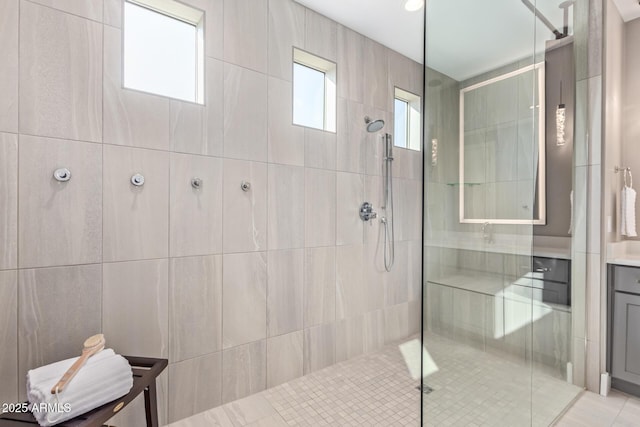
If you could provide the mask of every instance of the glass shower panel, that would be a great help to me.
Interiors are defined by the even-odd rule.
[[[554,318],[553,308],[545,299],[534,261],[534,229],[546,225],[545,140],[545,40],[535,16],[522,2],[476,2],[464,0],[431,0],[427,5],[427,31],[425,142],[424,271],[424,346],[438,370],[423,379],[423,425],[467,425],[472,424],[523,426],[550,424],[562,408],[553,408],[536,395],[539,389],[549,391],[558,383],[565,386],[564,379],[534,374],[535,351],[549,339],[554,340],[554,320],[549,327],[545,320]]]
[[[423,343],[433,366],[424,367],[423,392],[423,425],[507,425],[511,426],[550,425],[581,389],[572,384],[576,371],[573,358],[571,264],[571,199],[573,159],[572,143],[575,75],[570,61],[573,57],[573,10],[566,10],[547,0],[478,2],[467,0],[430,0],[426,9],[425,113],[423,313]],[[562,104],[565,109],[565,144],[559,143],[556,111]]]

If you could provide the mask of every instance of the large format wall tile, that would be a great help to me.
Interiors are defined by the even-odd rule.
[[[404,304],[395,305],[384,309],[385,325],[385,343],[388,343],[407,337],[409,329],[408,318],[408,303],[402,303]]]
[[[18,213],[18,136],[13,134],[0,133],[0,207],[0,257],[0,270],[15,268],[17,267]]]
[[[5,403],[18,402],[18,374],[16,368],[18,364],[18,334],[17,319],[18,307],[17,284],[17,271],[4,271],[0,273],[0,301],[2,301],[4,307],[0,313],[0,340],[3,344],[3,350],[0,354],[0,378],[2,378],[3,386],[0,390],[0,402]]]
[[[209,355],[169,365],[169,422],[173,422],[218,406],[222,403],[222,353],[218,352]]]
[[[295,250],[270,251],[268,255],[267,282],[267,328],[268,336],[271,337],[302,329],[303,325],[303,292],[304,270],[304,248]]]
[[[230,158],[263,161],[267,161],[267,95],[268,89],[267,76],[235,65],[225,63],[224,68],[224,156]]]
[[[103,254],[104,262],[167,257],[168,253],[169,203],[169,154],[156,151],[104,145],[104,208],[103,215],[104,225]],[[131,177],[138,173],[145,177],[144,186],[136,187],[131,182]]]
[[[266,313],[267,289],[267,252],[254,253],[224,255],[223,262],[223,347],[227,348],[265,338],[267,329]]]
[[[337,169],[342,171],[361,173],[365,173],[365,144],[367,141],[366,125],[364,121],[365,116],[362,104],[342,98],[338,98],[337,107],[338,114],[337,121],[338,132],[337,133],[337,146],[336,153]]]
[[[358,33],[339,24],[337,32],[337,44],[338,62],[339,66],[337,70],[338,74],[337,78],[339,83],[337,86],[338,90],[338,96],[358,102],[362,103],[363,99],[364,81],[363,77],[364,69],[363,52],[365,44],[365,37]]]
[[[99,142],[102,138],[102,57],[100,53],[102,48],[102,25],[91,21],[28,2],[22,2],[20,10],[20,103],[19,108],[21,132],[29,134]]]
[[[364,319],[362,315],[360,315],[336,322],[336,362],[347,360],[364,353]]]
[[[305,146],[304,142],[305,128],[293,124],[293,101],[292,86],[291,82],[269,77],[268,82],[268,158],[270,163],[288,164],[292,165],[303,166],[305,162]]]
[[[149,357],[159,357],[166,358],[168,354],[168,260],[158,260],[138,261],[103,264],[103,330],[109,344],[117,353]]]
[[[144,396],[141,394],[109,420],[109,424],[117,426],[138,427],[147,427]],[[168,383],[169,373],[167,368],[165,371],[159,375],[156,381],[157,400],[159,425],[163,426],[167,424],[168,416],[168,404],[169,400],[168,387]]]
[[[226,159],[224,163],[223,218],[224,227],[223,236],[223,249],[224,253],[257,251],[266,250],[267,242],[267,165],[263,163]],[[242,182],[248,182],[251,187],[248,191],[243,191],[241,187]]]
[[[304,168],[292,166],[269,165],[268,174],[268,249],[283,249],[304,247]]]
[[[7,0],[0,3],[0,57],[4,59],[0,63],[0,131],[14,132],[18,132],[18,82],[19,78],[18,61],[19,51],[18,47],[19,9],[19,0]]]
[[[207,155],[222,156],[223,150],[223,119],[224,99],[221,95],[223,91],[223,62],[208,57],[206,61],[205,105],[202,105],[174,100],[170,102],[171,122],[171,151]]]
[[[336,173],[332,171],[327,171],[308,168],[305,171],[305,247],[332,246],[336,244]]]
[[[267,0],[224,0],[224,61],[249,68],[266,74],[267,68]]]
[[[123,0],[103,0],[103,23],[117,28],[121,28],[122,24]]]
[[[364,193],[364,182],[363,175],[349,173],[337,172],[337,179],[336,224],[336,245],[360,244],[363,243],[363,230],[364,224],[359,215],[359,210],[363,201]],[[374,206],[374,210],[379,210],[379,206]]]
[[[396,241],[394,246],[395,250],[394,264],[391,270],[385,279],[384,284],[384,306],[387,307],[403,303],[408,301],[408,267],[409,263],[408,258],[409,255],[408,242],[404,241]]]
[[[121,30],[105,26],[104,31],[104,143],[167,150],[170,146],[170,99],[124,88],[122,80],[122,49]]]
[[[317,370],[327,367],[335,363],[335,351],[336,345],[335,324],[333,323],[315,326],[304,330],[304,353],[303,366],[305,375]]]
[[[100,332],[101,326],[101,266],[97,264],[80,266],[22,270],[19,272],[18,301],[18,325],[19,377],[24,380],[27,370],[79,355],[86,338]],[[25,381],[19,381],[20,399],[26,398]],[[110,345],[114,343],[107,334]]]
[[[222,400],[225,403],[259,392],[266,388],[266,340],[259,341],[236,347],[223,351]]]
[[[315,168],[334,170],[336,169],[336,156],[337,138],[336,133],[309,128],[305,128],[305,135],[304,140],[305,166]]]
[[[383,224],[374,224],[364,229],[375,228],[377,240],[374,242],[364,244],[363,273],[363,280],[366,285],[365,306],[365,311],[370,311],[379,309],[384,307],[385,295],[385,290],[387,289],[391,274],[385,270],[384,253],[385,246],[384,241],[384,231]],[[396,271],[397,267],[393,267],[392,271]]]
[[[270,388],[302,376],[303,374],[303,332],[302,330],[291,333],[267,339],[267,387]]]
[[[273,0],[269,0],[268,7],[268,69],[269,75],[289,81],[292,81],[292,65],[293,47],[303,47],[305,34],[305,8],[299,4],[292,1]]]
[[[384,310],[374,310],[376,311],[371,311],[364,314],[363,325],[363,349],[365,353],[375,351],[383,347],[385,342],[385,325]]]
[[[102,22],[103,18],[103,0],[67,1],[69,0],[32,0],[33,2],[69,13],[70,14],[79,16],[96,21]]]
[[[341,319],[363,313],[365,308],[367,294],[363,278],[363,244],[358,245],[346,246],[340,246],[336,247],[336,319]]]
[[[169,299],[169,356],[171,361],[175,362],[214,352],[222,348],[222,256],[207,256],[203,257],[175,258],[170,260]]]
[[[305,251],[304,302],[304,308],[303,315],[305,328],[324,323],[329,323],[335,321],[336,291],[336,251],[335,247],[320,247],[318,248],[307,248]]]
[[[102,261],[102,147],[98,144],[34,137],[22,135],[20,140],[19,195],[19,259],[21,268],[96,263]],[[58,182],[53,175],[54,171],[61,167],[67,167],[71,173],[71,179],[66,182]]]
[[[305,49],[313,54],[324,58],[334,62],[337,60],[337,24],[324,16],[306,8],[306,18]]]
[[[206,255],[222,252],[222,193],[223,163],[222,159],[209,157],[179,154],[171,154],[170,180],[170,255],[174,257],[179,256]],[[195,178],[199,178],[203,184],[198,188],[194,188],[191,180]]]
[[[408,301],[408,337],[421,332],[422,316],[422,304],[420,299]]]
[[[384,110],[388,109],[390,101],[388,91],[388,50],[385,46],[365,37],[363,58],[364,62],[364,82],[366,82],[366,90],[364,90],[364,104],[368,106]],[[386,125],[390,126],[392,123],[390,122]],[[391,127],[386,129],[392,129]]]
[[[423,66],[397,52],[392,50],[388,50],[388,62],[389,66],[388,77],[390,84],[390,92],[394,87],[398,87],[404,90],[417,95],[421,94],[423,82]],[[390,104],[387,108],[388,111],[393,111],[393,98],[389,96],[388,99]]]

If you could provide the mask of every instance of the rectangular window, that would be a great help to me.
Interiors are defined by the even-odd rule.
[[[325,114],[324,104],[325,102],[325,73],[294,62],[294,72],[293,76],[294,86],[294,96],[293,123],[324,130]]]
[[[395,87],[394,108],[394,146],[420,151],[421,147],[420,133],[421,127],[421,117],[420,110],[421,106],[420,97],[416,95]]]
[[[307,52],[294,48],[293,69],[293,124],[332,132],[336,132],[336,64],[313,55]]]
[[[172,0],[142,0],[138,1],[126,0],[124,4],[123,87],[197,103],[204,103],[204,77],[203,12]]]

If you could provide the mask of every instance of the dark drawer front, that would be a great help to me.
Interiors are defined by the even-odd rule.
[[[618,266],[614,266],[614,286],[615,290],[640,294],[640,268]]]
[[[537,273],[542,273],[543,275],[542,279],[546,281],[553,281],[567,283],[569,282],[569,260],[547,258],[533,257],[533,271]]]
[[[535,288],[533,295],[533,300],[563,305],[567,306],[571,306],[571,285],[568,283],[564,283],[548,281],[544,281],[536,279],[531,281],[532,287]]]

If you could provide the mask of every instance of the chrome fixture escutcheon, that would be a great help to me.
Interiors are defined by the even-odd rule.
[[[191,185],[194,189],[198,190],[202,188],[203,184],[202,180],[200,178],[196,177],[193,177],[191,181]]]
[[[131,178],[131,182],[134,186],[138,186],[138,187],[142,186],[145,182],[145,180],[144,176],[138,173],[136,174],[134,174]]]
[[[65,168],[60,168],[56,170],[55,170],[53,175],[56,180],[60,182],[65,182],[69,181],[71,177],[71,173],[69,169]]]

